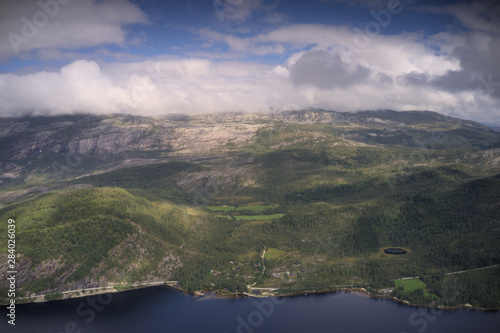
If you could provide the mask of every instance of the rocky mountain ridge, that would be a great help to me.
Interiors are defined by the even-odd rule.
[[[130,166],[177,160],[191,161],[226,154],[240,154],[253,149],[262,144],[262,131],[270,132],[283,127],[323,125],[340,135],[343,145],[355,146],[406,145],[420,148],[424,145],[431,148],[438,148],[427,134],[447,132],[458,139],[443,144],[440,140],[442,147],[470,145],[470,141],[462,141],[463,137],[478,137],[477,141],[484,145],[484,137],[490,137],[490,148],[499,148],[498,133],[486,126],[478,123],[445,116],[430,111],[412,111],[398,112],[390,110],[370,111],[355,113],[345,113],[321,110],[304,110],[262,114],[253,114],[236,112],[190,115],[171,114],[160,117],[148,117],[119,114],[107,116],[82,115],[47,117],[33,117],[0,119],[0,189],[22,184],[27,181],[34,182],[56,176],[58,178],[77,177],[90,173]],[[303,137],[287,140],[283,135],[274,143],[273,148],[292,146],[301,143],[315,144],[329,134],[308,133],[301,130]]]
[[[249,142],[258,130],[271,124],[338,124],[360,126],[368,125],[386,131],[392,131],[405,126],[411,126],[413,122],[441,121],[487,131],[492,130],[478,123],[443,116],[436,113],[424,111],[420,112],[371,111],[356,113],[346,113],[314,110],[316,111],[294,111],[264,114],[233,113],[205,114],[191,116],[183,115],[168,115],[161,117],[145,117],[125,115],[100,116],[80,115],[73,116],[14,118],[0,119],[0,154],[3,160],[11,161],[29,159],[41,154],[94,154],[99,157],[103,158],[129,151],[140,150],[147,152],[160,152],[166,155],[183,155],[213,153],[215,149],[229,150],[228,143],[238,146]],[[3,165],[4,170],[13,169],[13,166]]]

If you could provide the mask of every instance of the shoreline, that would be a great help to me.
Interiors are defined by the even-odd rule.
[[[500,309],[495,309],[481,308],[469,306],[465,306],[465,304],[453,307],[434,306],[413,304],[406,300],[399,299],[393,296],[379,295],[371,293],[364,288],[339,288],[335,289],[321,291],[305,291],[297,292],[274,296],[260,296],[252,295],[248,294],[248,296],[258,298],[279,297],[293,297],[313,295],[330,294],[330,293],[347,292],[357,294],[360,296],[372,298],[377,299],[384,299],[392,301],[407,306],[441,310],[450,311],[467,310],[489,312],[496,312],[500,311]]]
[[[113,286],[94,288],[82,289],[83,293],[78,290],[61,292],[70,294],[70,297],[47,300],[44,297],[51,294],[38,295],[34,298],[27,301],[23,302],[26,298],[20,299],[16,299],[16,305],[39,303],[44,303],[56,301],[61,301],[111,293],[112,294],[157,287],[165,287],[174,289],[182,292],[187,295],[194,296],[201,300],[205,299],[208,300],[213,298],[224,299],[233,299],[250,297],[257,298],[262,298],[277,297],[277,298],[327,294],[342,292],[347,292],[357,294],[361,296],[379,299],[386,299],[407,306],[443,310],[448,311],[469,310],[487,312],[498,312],[500,309],[479,308],[463,304],[458,306],[452,307],[433,306],[413,304],[408,301],[385,295],[379,295],[371,293],[364,288],[339,288],[321,291],[303,291],[278,295],[255,295],[248,292],[223,294],[213,290],[201,291],[197,291],[185,290],[171,283],[161,282],[155,282],[150,284],[136,285],[123,290],[118,290]],[[1,300],[0,305],[8,305]]]

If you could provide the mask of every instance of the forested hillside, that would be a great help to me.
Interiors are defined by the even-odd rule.
[[[376,294],[391,295],[417,304],[454,306],[467,303],[475,307],[500,308],[499,252],[500,247],[500,133],[478,123],[443,116],[432,112],[373,111],[351,114],[321,111],[303,111],[266,115],[231,114],[154,118],[116,116],[107,119],[87,116],[2,121],[0,205],[0,228],[6,230],[8,218],[17,221],[17,259],[21,296],[119,284],[124,286],[155,281],[177,281],[182,289],[250,292],[256,288],[276,288],[274,294],[329,290],[342,287],[363,287]],[[401,255],[384,254],[384,249],[396,247],[408,251]],[[406,277],[419,277],[411,287],[399,281]],[[6,258],[7,246],[3,241],[0,251]],[[4,276],[8,267],[0,265],[0,275]]]

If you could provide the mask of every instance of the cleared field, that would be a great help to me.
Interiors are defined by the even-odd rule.
[[[239,221],[240,220],[249,221],[268,220],[272,220],[280,218],[286,215],[284,214],[274,214],[272,215],[247,215],[235,216],[235,219]]]
[[[418,278],[414,278],[416,279],[408,279],[404,280],[400,279],[399,280],[395,280],[395,283],[397,287],[402,287],[404,288],[404,292],[410,292],[417,289],[421,289],[425,291],[426,285],[423,281]]]
[[[236,211],[244,211],[249,210],[258,211],[262,211],[279,207],[279,205],[271,205],[269,206],[248,206],[240,207],[236,208]]]
[[[266,252],[265,258],[268,259],[278,259],[283,258],[286,254],[286,252],[280,250],[275,248],[269,248]]]
[[[230,206],[207,206],[206,208],[212,211],[216,212],[220,212],[241,211],[256,211],[258,212],[279,207],[279,205],[272,205],[264,206],[253,205],[249,206],[242,206],[238,207]]]

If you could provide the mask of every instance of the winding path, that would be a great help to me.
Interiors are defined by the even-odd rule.
[[[445,275],[451,275],[460,274],[473,271],[488,269],[498,267],[498,265],[490,265],[492,266],[483,267],[472,269],[460,271],[453,272],[443,274]]]
[[[265,255],[267,247],[264,244],[264,250],[262,256],[262,260],[263,270],[261,275],[263,276],[265,272]],[[251,288],[256,284],[257,284],[258,281],[257,281],[252,284],[253,285],[248,285],[247,288]],[[256,289],[255,287],[254,289]],[[260,287],[259,289],[261,289]]]
[[[265,271],[265,258],[266,248],[267,250],[266,246],[264,246],[264,250],[262,256],[262,261],[263,267],[262,276],[264,275]]]
[[[445,276],[460,274],[469,272],[474,271],[475,271],[494,268],[499,266],[497,265],[493,265],[489,266],[477,268],[466,270],[451,272],[442,274]],[[420,278],[420,276],[417,276],[413,277],[405,277],[401,278],[401,280],[405,280],[414,279]],[[432,275],[426,275],[422,277],[427,277]]]

